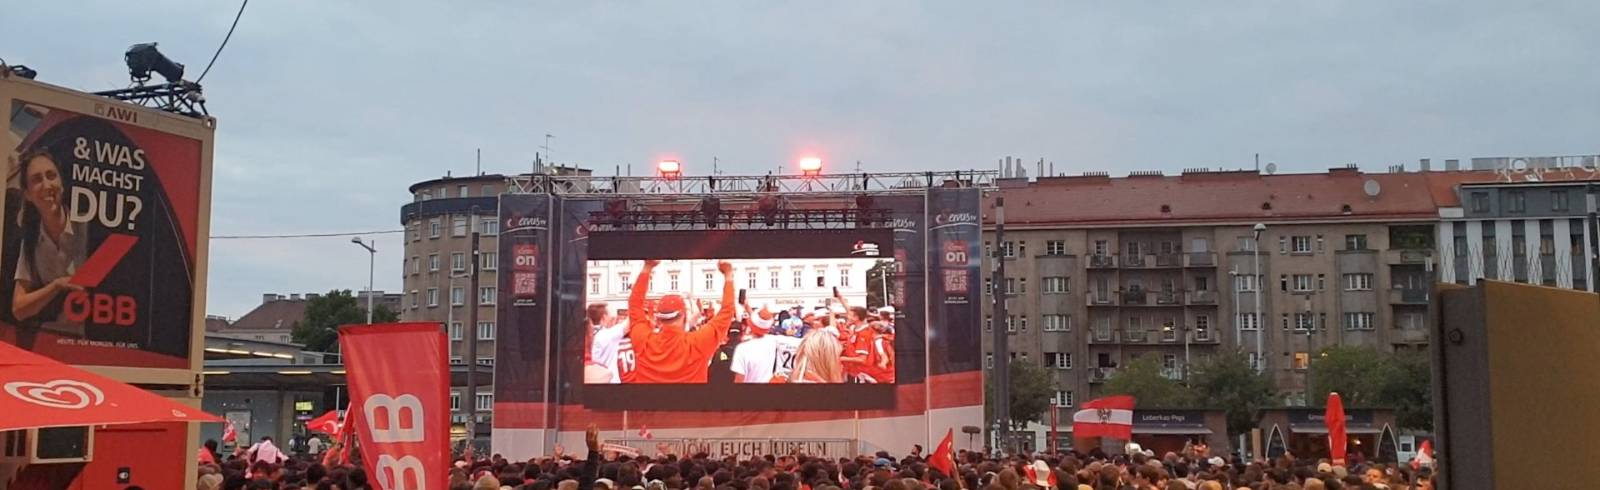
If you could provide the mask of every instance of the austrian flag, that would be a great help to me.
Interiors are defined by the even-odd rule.
[[[1133,396],[1119,395],[1092,400],[1083,404],[1083,409],[1073,415],[1073,438],[1087,438],[1108,437],[1125,440],[1131,439],[1135,400]]]

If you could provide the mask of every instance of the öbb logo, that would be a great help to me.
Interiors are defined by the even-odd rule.
[[[389,444],[426,442],[424,423],[427,416],[420,399],[414,395],[406,394],[395,397],[385,394],[376,394],[367,398],[362,405],[365,423],[375,447],[369,449],[376,453],[375,475],[379,488],[390,490],[401,490],[424,489],[430,487],[426,468],[420,459],[412,455],[396,458],[390,452],[402,449]]]
[[[134,297],[123,295],[114,295],[80,290],[68,294],[62,307],[63,316],[69,321],[78,322],[86,322],[103,325],[132,326],[137,320],[138,305]]]

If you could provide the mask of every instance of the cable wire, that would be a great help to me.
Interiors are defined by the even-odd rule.
[[[210,61],[199,77],[195,81],[196,84],[203,80],[210,70],[230,39],[248,3],[248,0],[243,0],[234,20],[224,39],[215,52]]]
[[[354,232],[322,233],[298,234],[262,235],[214,235],[209,238],[215,240],[226,239],[284,239],[307,238],[316,238],[371,235],[404,233],[406,230],[378,230],[374,231]]]

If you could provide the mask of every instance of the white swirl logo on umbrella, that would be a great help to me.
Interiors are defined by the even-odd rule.
[[[52,408],[79,409],[104,404],[104,393],[93,385],[76,380],[58,379],[43,383],[23,381],[8,382],[4,386],[4,391],[12,396],[24,401]]]

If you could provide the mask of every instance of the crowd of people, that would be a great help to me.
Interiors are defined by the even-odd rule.
[[[1122,454],[1106,454],[1097,449],[1088,453],[1028,454],[994,457],[982,452],[962,450],[924,455],[920,445],[898,459],[886,452],[842,458],[799,454],[771,455],[750,459],[675,454],[663,443],[654,457],[603,452],[598,430],[591,425],[586,436],[587,456],[579,459],[560,452],[524,461],[509,461],[497,455],[481,460],[458,459],[448,469],[450,490],[1055,490],[1433,490],[1432,461],[1421,465],[1362,463],[1347,468],[1323,459],[1295,458],[1292,454],[1264,462],[1212,455],[1203,447],[1187,447],[1180,453],[1157,454],[1134,446]],[[198,490],[364,490],[379,487],[360,465],[329,458],[289,457],[264,441],[224,459],[201,463]],[[949,476],[941,468],[955,468]]]
[[[736,296],[731,264],[725,261],[717,263],[724,279],[720,303],[690,306],[681,295],[669,294],[649,302],[647,298],[651,276],[659,261],[647,260],[630,292],[627,310],[614,316],[602,302],[589,305],[586,310],[585,382],[594,384],[657,383],[869,383],[893,384],[895,379],[894,348],[895,309],[887,306],[874,310],[851,304],[836,291],[831,301],[810,309],[798,307],[775,309],[770,304],[753,307]]]

